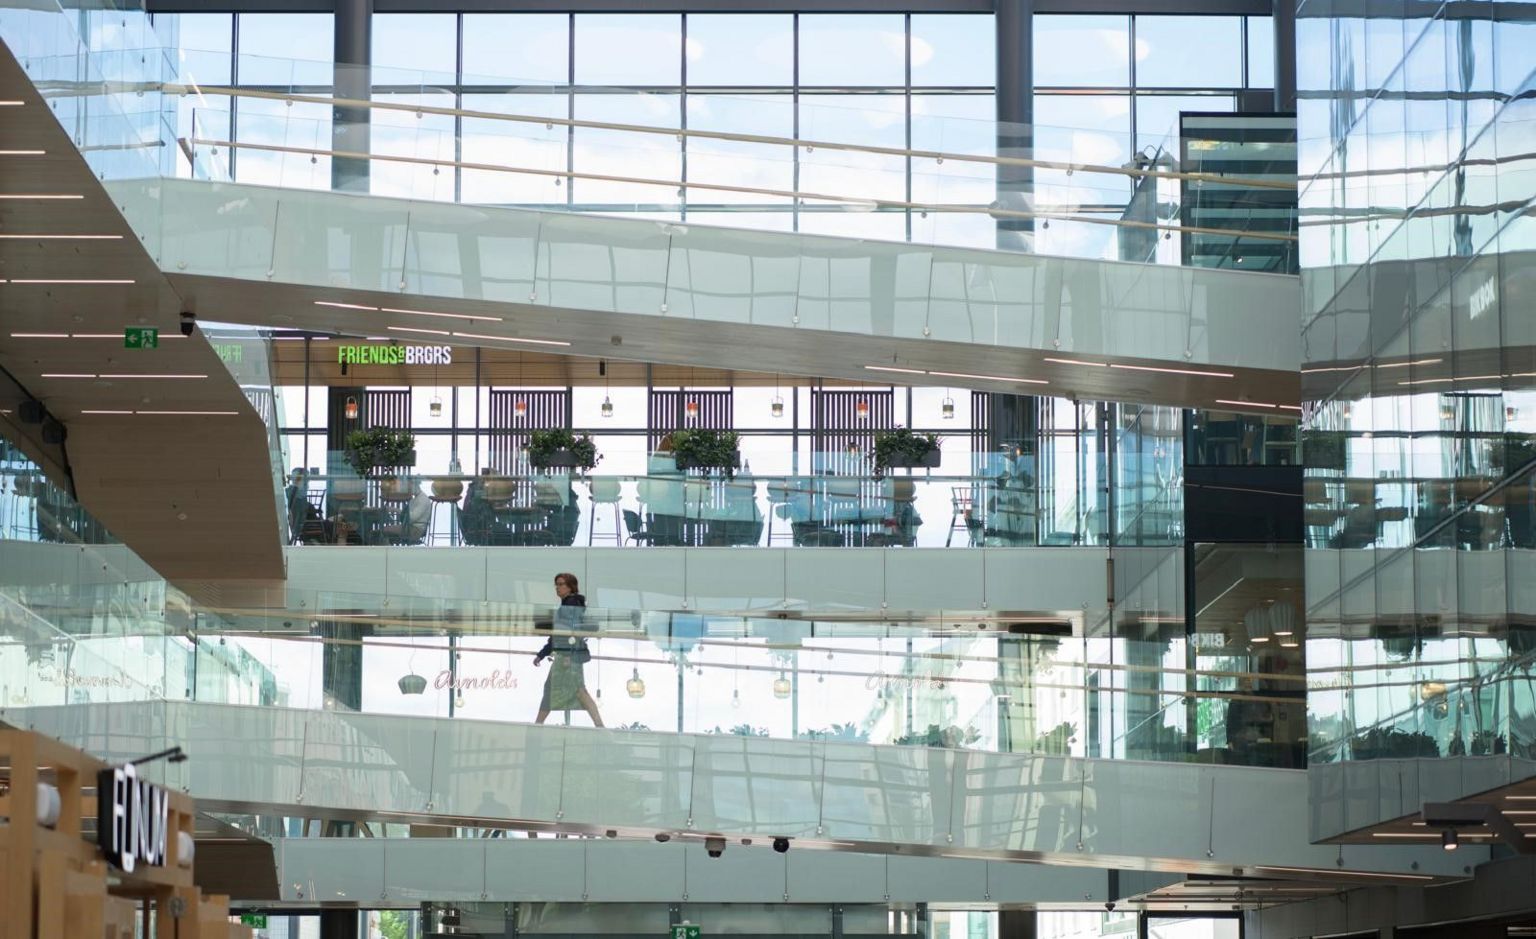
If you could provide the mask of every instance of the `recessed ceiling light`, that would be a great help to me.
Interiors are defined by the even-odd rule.
[[[1237,406],[1245,406],[1276,409],[1281,405],[1270,403],[1250,401],[1242,401],[1226,399],[1216,399],[1216,403]]]
[[[422,328],[401,327],[392,325],[385,328],[392,331],[398,331],[412,333],[436,335],[441,336],[447,336],[451,335],[449,331],[445,330],[426,329]]]
[[[9,338],[18,339],[66,339],[70,338],[70,334],[66,333],[11,333]]]
[[[0,106],[23,106],[24,102],[20,100],[8,100],[0,100]]]
[[[39,156],[46,155],[46,151],[42,150],[0,150],[0,156]]]
[[[865,365],[863,369],[874,371],[906,374],[927,375],[927,370],[909,368]]]
[[[84,415],[132,415],[134,412],[130,410],[95,410],[87,409],[80,412]]]
[[[83,195],[75,194],[36,194],[14,193],[0,193],[0,200],[36,200],[40,201],[53,200],[78,200],[83,199]]]
[[[337,308],[361,310],[366,311],[377,311],[381,308],[374,306],[332,301],[314,301],[315,305]]]
[[[561,341],[521,338],[467,333],[454,331],[451,336],[462,338],[491,340],[530,344],[567,347],[571,346],[571,342]]]
[[[97,377],[94,373],[44,373],[39,377],[53,379],[93,379]]]
[[[1095,367],[1108,367],[1108,363],[1102,363],[1070,359],[1050,357],[1045,357],[1044,361],[1057,364],[1062,364]]]
[[[1234,373],[1224,372],[1188,369],[1134,365],[1119,363],[1111,363],[1110,368],[1174,374],[1181,374],[1204,377],[1234,378]]]
[[[402,314],[477,321],[494,322],[503,322],[501,317],[455,313],[449,313],[417,310],[393,308],[381,308],[382,312],[398,313]]]
[[[134,413],[138,415],[173,416],[237,416],[239,411],[195,410],[139,410]]]

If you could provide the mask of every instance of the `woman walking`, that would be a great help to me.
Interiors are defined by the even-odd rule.
[[[555,592],[562,602],[552,624],[563,633],[551,637],[533,659],[536,667],[546,658],[551,659],[551,669],[544,686],[536,723],[543,724],[552,710],[570,711],[579,707],[588,713],[596,727],[604,727],[596,703],[584,685],[584,665],[592,657],[585,639],[569,634],[582,627],[582,614],[585,604],[576,576],[570,573],[558,573],[554,579]]]

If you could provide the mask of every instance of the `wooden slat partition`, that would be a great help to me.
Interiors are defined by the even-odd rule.
[[[35,733],[0,729],[0,770],[7,785],[0,801],[0,877],[0,939],[131,939],[140,903],[154,905],[154,939],[250,939],[250,929],[229,923],[227,897],[203,897],[194,883],[192,867],[179,865],[180,832],[194,832],[195,805],[187,794],[170,790],[166,865],[110,874],[98,846],[82,837],[82,822],[87,812],[95,814],[97,801],[94,789],[98,773],[110,767],[84,753]],[[58,790],[61,810],[55,827],[38,824],[39,783],[47,783]]]

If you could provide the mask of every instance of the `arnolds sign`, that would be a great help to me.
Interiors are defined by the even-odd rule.
[[[169,814],[169,796],[165,789],[137,777],[135,766],[128,764],[121,767],[99,771],[97,779],[98,816],[97,822],[98,843],[109,864],[131,874],[137,865],[162,866],[166,863]]]

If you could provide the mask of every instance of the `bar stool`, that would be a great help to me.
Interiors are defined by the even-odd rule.
[[[460,480],[437,479],[431,483],[431,498],[433,505],[432,523],[426,539],[429,545],[442,538],[450,545],[455,544],[454,509],[450,508],[445,512],[440,512],[438,508],[445,505],[456,507],[463,494],[464,486]],[[438,519],[445,514],[448,519],[448,526],[446,531],[439,530]]]
[[[598,505],[612,505],[614,524],[612,533],[604,533],[605,540],[610,539],[618,546],[623,546],[623,530],[620,512],[622,489],[621,481],[615,477],[592,477],[590,485],[592,500],[589,515],[589,547],[597,536],[595,519]]]
[[[970,486],[952,487],[952,514],[946,540],[946,547],[951,546],[954,532],[959,531],[966,531],[974,547],[975,535],[971,524],[974,511],[974,494]]]

